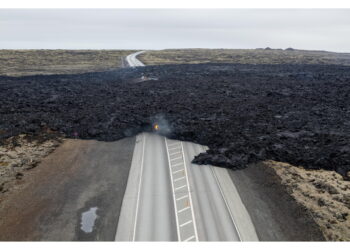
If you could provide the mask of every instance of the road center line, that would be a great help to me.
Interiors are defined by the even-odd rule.
[[[184,212],[185,211],[191,208],[188,206],[178,211],[178,213]]]
[[[195,223],[195,219],[193,210],[188,178],[187,173],[186,164],[183,145],[182,142],[168,144],[166,137],[165,139],[167,152],[169,164],[171,183],[172,182],[173,193],[175,213],[176,219],[176,224],[178,235],[178,240],[183,242],[182,237],[190,238],[193,239],[191,235],[194,234],[195,241],[198,241],[198,237],[197,230]],[[177,205],[177,201],[185,199],[185,198],[189,198],[186,201],[186,206],[178,211]],[[175,182],[180,180],[185,180],[185,184],[179,187],[175,187]],[[171,152],[171,155],[169,145],[176,147],[178,152]],[[183,176],[179,177],[179,175],[174,181],[174,174],[178,173],[183,171]],[[181,229],[184,225],[189,225],[191,222],[194,225],[185,230]],[[179,170],[172,172],[170,171],[177,166],[182,166]],[[180,225],[179,223],[180,219],[187,222]],[[192,213],[181,213],[189,209]],[[183,191],[187,189],[187,192]],[[177,155],[181,156],[175,157]]]
[[[188,195],[185,195],[181,197],[175,200],[178,201],[184,199],[188,197]]]
[[[181,162],[179,163],[173,164],[172,167],[173,168],[184,164]]]
[[[184,240],[184,242],[187,242],[195,238],[194,234],[193,236],[190,237]]]
[[[185,176],[178,178],[173,181],[176,182],[185,178]]]
[[[175,174],[179,172],[184,171],[184,169],[182,169],[172,172],[172,174]]]
[[[186,160],[184,152],[183,144],[181,141],[181,145],[183,157],[184,166],[185,170],[185,174],[188,185],[188,192],[190,203],[191,208],[193,203],[192,201],[191,192],[189,183],[190,183],[188,179],[187,168]],[[194,232],[195,236],[195,240],[198,241],[198,235],[196,223],[193,207],[191,210],[193,221]]]
[[[171,159],[171,161],[173,161],[177,160],[182,159],[182,156],[179,157]]]
[[[165,138],[166,149],[168,158],[168,162],[169,166],[170,174],[172,188],[174,207],[175,211],[177,211],[176,197],[175,194],[174,189],[173,174],[171,169],[171,165],[169,153],[168,148],[167,139]],[[177,226],[177,232],[178,240],[180,241],[181,239],[180,230],[181,229]],[[177,213],[175,213],[176,225],[177,225],[178,225],[179,221]]]
[[[187,187],[187,185],[183,185],[183,186],[175,188],[175,191],[183,188]]]
[[[191,223],[192,223],[192,220],[188,221],[180,225],[180,227],[182,227]]]
[[[173,156],[177,154],[181,154],[181,151],[177,152],[170,154],[170,156]]]

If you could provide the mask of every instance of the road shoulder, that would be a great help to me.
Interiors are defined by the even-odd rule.
[[[228,169],[230,175],[251,218],[260,241],[323,241],[324,238],[319,228],[313,220],[307,210],[300,205],[296,203],[294,199],[289,195],[286,189],[281,183],[279,177],[275,174],[273,170],[265,166],[261,163],[249,165],[246,169],[233,171]]]
[[[15,241],[29,240],[34,241],[39,240],[43,241],[47,240],[51,241],[94,240],[110,241],[114,240],[118,218],[128,176],[134,145],[135,138],[127,138],[114,142],[102,142],[90,140],[67,140],[28,174],[19,188],[8,193],[8,196],[0,206],[0,240]],[[81,230],[83,214],[87,212],[92,208],[96,208],[97,217],[93,224],[90,232]]]

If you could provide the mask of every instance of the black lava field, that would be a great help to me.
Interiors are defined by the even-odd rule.
[[[154,124],[159,123],[160,132],[172,138],[208,145],[210,150],[196,157],[193,162],[200,164],[211,164],[235,169],[243,168],[249,163],[267,159],[286,162],[307,168],[335,170],[346,178],[350,167],[350,67],[333,65],[247,65],[225,64],[202,64],[200,65],[174,65],[119,69],[113,71],[71,75],[36,76],[16,78],[0,77],[0,141],[11,136],[23,133],[39,135],[48,129],[59,132],[70,138],[91,139],[110,141],[137,134],[142,131],[151,131]]]

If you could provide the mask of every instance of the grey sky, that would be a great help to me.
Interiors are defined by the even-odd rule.
[[[291,47],[301,49],[308,49],[350,52],[350,9],[308,10],[278,9],[274,10],[240,9],[160,9],[156,10],[140,9],[90,9],[86,10],[72,9],[45,9],[41,10],[31,9],[0,9],[0,49],[146,49],[183,48],[254,48],[263,47],[282,48]]]

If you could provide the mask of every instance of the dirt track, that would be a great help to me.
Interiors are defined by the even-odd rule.
[[[4,138],[21,133],[37,133],[48,127],[63,133],[68,137],[91,138],[102,140],[114,140],[135,134],[141,131],[149,131],[155,121],[161,122],[161,128],[167,127],[168,136],[184,140],[188,140],[207,145],[211,148],[209,152],[196,158],[196,163],[206,163],[233,168],[244,168],[247,163],[268,159],[285,162],[310,168],[320,168],[337,171],[345,177],[350,169],[350,109],[350,74],[349,67],[344,66],[290,65],[254,65],[208,64],[206,65],[183,65],[157,66],[134,69],[123,69],[102,73],[92,73],[80,75],[40,76],[17,78],[0,78],[0,137]]]

